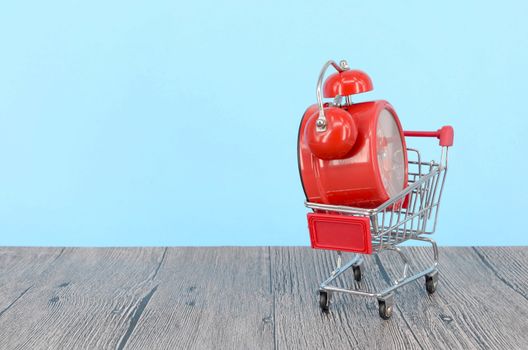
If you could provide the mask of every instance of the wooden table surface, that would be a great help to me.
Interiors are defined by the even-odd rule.
[[[316,296],[317,286],[333,268],[335,254],[302,247],[223,247],[219,248],[0,248],[0,349],[350,349],[354,348],[401,349],[528,349],[528,249],[522,247],[440,248],[440,280],[437,292],[431,296],[426,293],[422,279],[405,286],[396,293],[394,315],[388,322],[379,318],[376,299],[337,295],[328,314],[320,312]],[[366,258],[363,285],[370,288],[383,287],[386,277],[402,266],[393,252]],[[405,248],[414,261],[428,262],[430,251],[423,247]]]

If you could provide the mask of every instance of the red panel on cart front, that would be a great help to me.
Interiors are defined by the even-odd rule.
[[[329,214],[309,213],[307,216],[312,248],[317,249],[337,250],[365,254],[372,254],[372,248],[369,218]]]

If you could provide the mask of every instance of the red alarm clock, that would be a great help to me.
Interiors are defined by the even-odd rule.
[[[298,158],[300,175],[306,197],[309,202],[367,208],[375,208],[407,187],[407,157],[405,140],[402,127],[394,109],[387,101],[381,100],[357,103],[352,102],[351,95],[371,91],[373,87],[370,77],[362,71],[349,69],[347,62],[342,60],[339,65],[331,60],[324,65],[319,77],[316,91],[318,103],[309,107],[304,114],[301,121],[298,138]],[[331,75],[322,83],[326,71],[332,65],[338,72]],[[334,98],[332,103],[323,103],[322,95],[326,98]]]

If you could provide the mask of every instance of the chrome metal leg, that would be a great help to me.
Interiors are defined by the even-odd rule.
[[[342,264],[342,253],[341,251],[337,251],[337,256],[336,267],[332,273],[332,276],[336,274],[341,268]]]
[[[363,257],[358,255],[343,265],[342,264],[342,254],[338,251],[337,266],[330,277],[320,284],[320,291],[335,292],[372,297],[376,297],[380,303],[380,316],[381,314],[381,303],[384,303],[384,312],[389,313],[393,310],[389,307],[393,304],[393,292],[397,289],[414,281],[425,276],[426,278],[426,285],[427,291],[431,294],[435,292],[438,279],[438,273],[437,269],[438,263],[438,248],[435,241],[427,237],[413,237],[412,239],[427,242],[431,244],[433,249],[433,264],[428,268],[409,276],[410,266],[410,260],[406,254],[397,246],[388,246],[384,248],[387,250],[396,251],[402,260],[404,264],[403,274],[401,278],[394,280],[392,284],[382,291],[375,291],[371,292],[354,288],[342,288],[330,285],[335,280],[346,271],[352,267],[361,265],[363,261]]]
[[[409,269],[409,260],[407,256],[399,247],[395,246],[386,247],[387,251],[388,250],[396,251],[404,263],[404,267],[402,277],[399,278],[394,280],[394,284],[399,284],[399,283],[407,278],[407,274]]]
[[[437,267],[439,262],[439,252],[438,247],[435,241],[428,237],[418,236],[411,239],[421,241],[427,242],[431,244],[433,249],[433,264],[430,269],[436,270]]]

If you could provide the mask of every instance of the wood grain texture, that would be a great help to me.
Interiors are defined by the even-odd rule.
[[[34,287],[34,283],[38,276],[54,266],[55,262],[64,252],[64,248],[14,248],[10,247],[1,249],[0,254],[0,317],[11,309],[17,302],[21,302],[28,291]]]
[[[127,349],[268,349],[274,348],[273,309],[271,294],[269,248],[183,248],[170,250],[165,261],[155,281],[159,284],[159,288],[137,326],[141,331],[134,333],[129,342]]]
[[[277,248],[272,251],[273,288],[275,300],[277,349],[349,349],[353,348],[394,349],[413,349],[420,348],[411,331],[401,318],[396,317],[390,322],[382,322],[378,315],[378,305],[376,299],[343,295],[335,295],[329,313],[322,313],[319,307],[317,295],[319,283],[326,279],[334,268],[335,253],[325,251],[315,251],[305,248]],[[368,275],[379,268],[369,258],[365,263],[365,277],[361,284],[368,288],[376,288],[375,280]],[[351,284],[355,283],[351,274],[345,275],[343,283]],[[345,254],[345,258],[351,257]]]
[[[528,270],[526,267],[528,264],[528,249],[521,247],[474,247],[473,249],[484,265],[494,273],[496,277],[521,296],[528,300]]]
[[[440,250],[440,280],[437,292],[430,297],[424,289],[424,279],[405,287],[396,293],[396,302],[400,311],[424,349],[438,349],[440,345],[446,348],[475,349],[527,349],[528,342],[528,301],[505,285],[481,260],[472,248],[448,248]],[[405,248],[413,261],[422,262],[430,260],[430,252],[423,248]],[[394,266],[400,266],[396,255],[380,254],[380,260],[388,274],[394,273]]]
[[[162,257],[163,249],[67,249],[56,259],[54,264],[37,275],[32,282],[32,286],[18,302],[0,316],[0,349],[120,349],[120,345],[145,301],[155,290],[156,285],[153,281]],[[2,284],[16,283],[16,279],[8,277],[2,280]]]
[[[333,270],[335,253],[296,247],[214,248],[0,248],[0,349],[363,349],[528,349],[528,248],[441,248],[440,282],[436,294],[428,296],[422,279],[402,288],[395,295],[396,306],[392,320],[386,321],[379,319],[377,301],[372,298],[337,295],[328,314],[320,311],[316,294],[319,283]],[[362,286],[371,289],[383,288],[389,278],[400,272],[402,265],[395,253],[366,258]],[[413,261],[428,262],[431,252],[424,247],[403,248]],[[354,284],[352,274],[342,277],[341,284]]]

